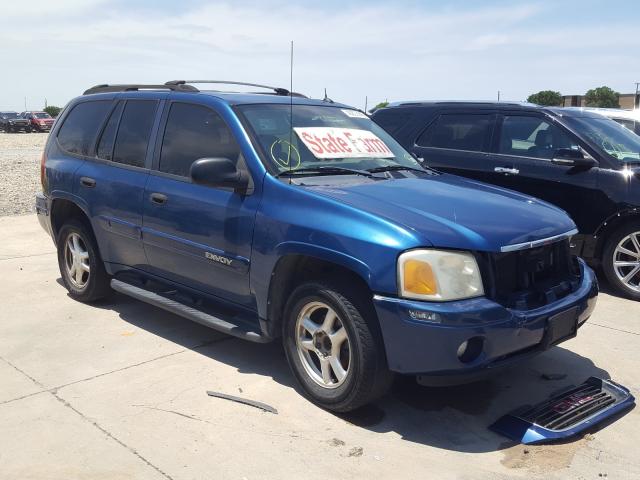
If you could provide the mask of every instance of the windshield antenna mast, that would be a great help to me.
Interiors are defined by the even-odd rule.
[[[290,50],[290,88],[289,92],[290,100],[290,130],[288,150],[288,156],[289,171],[290,173],[289,178],[289,182],[291,185],[292,174],[291,176],[292,166],[292,151],[293,129],[293,61],[294,43],[291,39]]]

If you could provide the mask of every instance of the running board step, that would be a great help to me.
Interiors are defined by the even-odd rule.
[[[246,340],[258,343],[268,343],[271,339],[258,332],[246,327],[238,325],[239,320],[234,318],[221,318],[176,301],[149,290],[116,279],[112,279],[110,284],[112,289],[116,291],[136,299],[155,306],[203,325],[233,336]]]
[[[596,425],[634,406],[635,399],[628,389],[610,380],[601,379],[596,377],[590,377],[586,382],[576,387],[571,387],[553,395],[549,399],[534,406],[524,406],[502,417],[489,427],[493,431],[524,444],[535,444],[568,438]]]

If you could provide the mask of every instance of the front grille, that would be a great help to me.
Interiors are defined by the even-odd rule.
[[[578,287],[580,278],[580,271],[576,260],[569,252],[569,239],[538,247],[524,250],[502,253],[495,253],[485,254],[482,265],[486,293],[490,298],[504,306],[520,310],[528,310],[549,304],[568,295]]]
[[[523,420],[550,430],[563,430],[571,427],[581,422],[589,417],[615,403],[616,399],[613,394],[596,383],[588,382],[560,395],[555,396],[545,402],[518,415]]]
[[[569,387],[534,406],[528,405],[519,408],[501,417],[488,428],[492,430],[524,444],[534,444],[564,439],[589,429],[633,407],[635,400],[628,389],[612,381],[591,376],[582,385]]]

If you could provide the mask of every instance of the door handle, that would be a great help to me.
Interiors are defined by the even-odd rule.
[[[496,167],[495,166],[494,171],[498,173],[503,173],[509,175],[518,175],[519,173],[519,169],[506,167]]]
[[[92,188],[96,186],[96,182],[95,179],[87,177],[81,177],[80,180],[81,185],[90,188]]]
[[[150,200],[154,203],[160,205],[164,204],[167,200],[167,196],[163,194],[159,193],[152,193],[150,196]]]

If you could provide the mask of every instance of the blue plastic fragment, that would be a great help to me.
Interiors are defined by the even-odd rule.
[[[579,387],[570,387],[533,406],[523,406],[500,418],[488,428],[493,431],[523,444],[535,444],[554,441],[568,438],[595,426],[634,406],[635,399],[628,389],[610,380],[601,379],[596,377],[591,377]],[[576,416],[575,423],[570,417]]]

